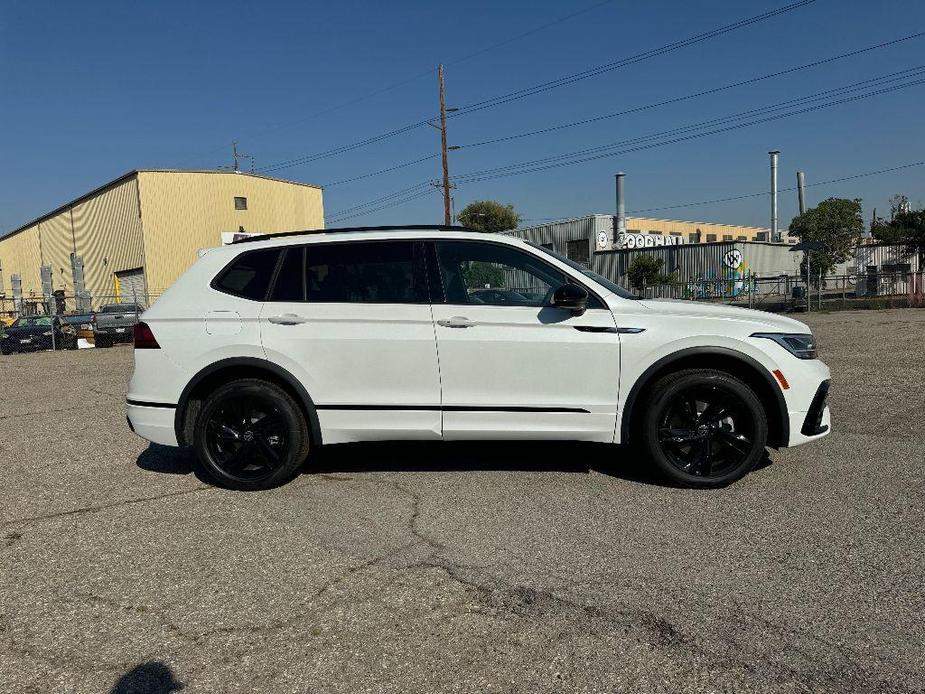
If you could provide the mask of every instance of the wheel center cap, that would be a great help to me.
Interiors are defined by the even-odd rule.
[[[253,431],[247,430],[242,434],[242,439],[247,442],[253,441],[254,437]]]

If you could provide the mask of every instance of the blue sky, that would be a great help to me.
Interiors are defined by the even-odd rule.
[[[360,140],[433,116],[437,110],[435,65],[446,62],[448,104],[462,106],[610,62],[788,4],[788,0],[690,2],[681,0],[473,1],[462,3],[341,1],[336,3],[258,2],[59,3],[5,0],[0,15],[0,229],[6,231],[132,168],[212,168],[229,163],[232,139],[262,167]],[[792,187],[796,169],[805,169],[808,183],[924,160],[925,84],[888,94],[718,135],[542,172],[460,185],[455,193],[458,209],[473,199],[492,198],[511,203],[527,220],[612,212],[614,171],[627,171],[628,211],[745,194],[768,189],[768,149],[781,149],[781,187]],[[925,30],[925,4],[919,0],[818,0],[806,7],[703,43],[515,102],[450,119],[450,144],[465,144],[622,110],[753,77]],[[458,174],[545,157],[696,123],[925,64],[925,37],[889,48],[746,87],[546,135],[451,152],[451,173]],[[437,153],[438,131],[425,126],[352,152],[273,172],[282,177],[324,185]],[[898,172],[808,189],[810,205],[829,195],[863,198],[866,217],[897,191],[925,205],[925,165]],[[326,211],[333,213],[440,176],[438,158],[325,191]],[[768,199],[759,197],[735,202],[652,212],[650,216],[768,225]],[[434,194],[348,221],[352,224],[442,222],[441,199]],[[796,211],[796,194],[783,193],[780,218],[785,225]],[[574,13],[578,15],[498,47],[504,41]]]

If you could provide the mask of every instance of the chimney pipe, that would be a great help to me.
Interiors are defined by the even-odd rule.
[[[616,214],[614,228],[614,240],[615,244],[619,244],[621,240],[621,236],[626,233],[625,199],[624,186],[624,182],[626,174],[622,172],[615,173],[616,187]]]
[[[797,174],[798,201],[799,205],[799,212],[801,215],[806,212],[805,201],[805,176],[803,171],[798,171]]]
[[[780,150],[769,150],[771,171],[771,237],[773,241],[777,242],[781,241],[778,225],[778,162]]]

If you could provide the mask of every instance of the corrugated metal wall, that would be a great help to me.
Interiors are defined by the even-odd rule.
[[[148,290],[156,295],[172,283],[196,258],[198,249],[220,245],[222,231],[237,231],[242,225],[247,231],[272,232],[324,227],[322,193],[319,188],[230,172],[143,172],[123,178],[9,236],[0,239],[0,266],[8,277],[15,273],[21,277],[23,297],[41,298],[40,265],[52,266],[53,288],[71,297],[74,293],[71,253],[75,252],[83,259],[86,290],[96,297],[114,296],[114,274],[138,268],[147,268]],[[248,210],[235,211],[234,196],[248,197]]]
[[[68,296],[74,293],[71,257],[72,251],[83,257],[86,288],[95,296],[112,294],[112,272],[142,265],[142,246],[141,221],[138,212],[135,177],[129,177],[10,236],[0,239],[0,263],[21,276],[23,296],[40,298],[42,294],[39,266],[47,265],[52,268],[53,290],[63,290]]]
[[[141,206],[144,222],[144,246],[148,291],[157,294],[164,290],[196,260],[198,249],[221,245],[221,232],[233,232],[244,226],[245,231],[266,233],[324,228],[322,190],[316,187],[236,173],[158,172],[141,171],[139,175]],[[247,198],[247,210],[236,210],[233,199],[237,196]]]

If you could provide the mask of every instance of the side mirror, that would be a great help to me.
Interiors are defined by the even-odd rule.
[[[586,311],[589,294],[584,288],[574,284],[564,284],[557,288],[553,295],[551,305],[555,307],[569,310],[575,315],[581,315]]]

